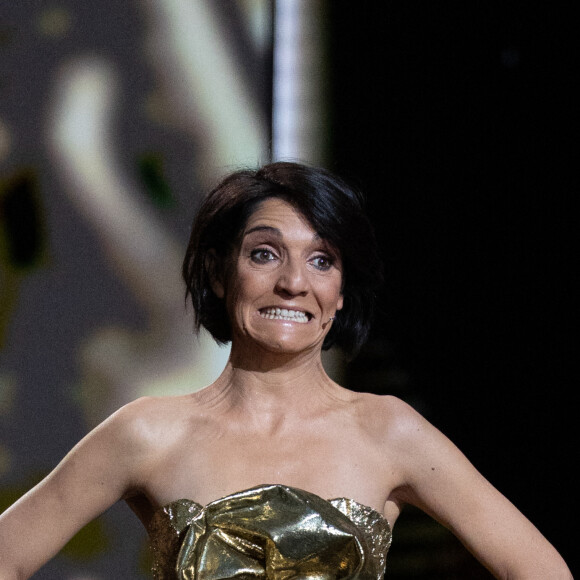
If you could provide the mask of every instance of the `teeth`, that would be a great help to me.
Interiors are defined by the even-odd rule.
[[[300,323],[304,323],[308,322],[308,317],[304,312],[295,310],[291,310],[283,308],[267,308],[260,311],[260,315],[264,318],[272,320],[275,319],[287,320],[296,322]]]

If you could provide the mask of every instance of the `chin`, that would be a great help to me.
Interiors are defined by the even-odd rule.
[[[307,343],[307,344],[293,340],[274,340],[258,341],[258,343],[263,349],[274,354],[282,354],[295,355],[316,350],[320,351],[322,346],[322,342]]]

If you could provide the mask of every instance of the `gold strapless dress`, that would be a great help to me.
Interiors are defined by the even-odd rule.
[[[295,579],[328,580],[332,579],[377,580],[383,578],[387,554],[392,538],[391,529],[386,519],[378,512],[353,500],[344,498],[325,500],[316,495],[299,489],[281,485],[262,485],[218,499],[204,507],[192,500],[177,500],[158,510],[153,517],[149,531],[154,562],[152,570],[155,580],[286,580]]]

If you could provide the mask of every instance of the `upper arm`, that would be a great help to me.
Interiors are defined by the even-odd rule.
[[[402,500],[420,508],[452,531],[473,554],[498,578],[571,578],[569,571],[558,553],[524,515],[483,477],[452,442],[433,426],[405,404],[400,404],[394,439],[403,473],[404,484],[399,491]]]
[[[77,531],[108,508],[119,499],[134,485],[139,476],[137,459],[141,452],[133,424],[135,412],[130,406],[119,411],[90,433],[75,446],[49,475],[0,516],[0,579],[9,572],[26,579],[58,552]]]

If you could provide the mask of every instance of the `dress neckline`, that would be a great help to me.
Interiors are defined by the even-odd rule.
[[[281,484],[261,484],[238,491],[229,493],[221,497],[211,501],[204,505],[194,500],[187,498],[180,498],[169,502],[161,506],[154,511],[154,515],[176,504],[188,503],[190,505],[196,505],[202,510],[206,510],[211,506],[233,496],[238,496],[241,494],[249,494],[259,489],[278,487],[289,490],[295,490],[315,496],[323,501],[330,503],[338,502],[342,501],[349,502],[361,508],[382,520],[391,528],[390,524],[386,518],[382,513],[375,509],[354,499],[342,496],[334,498],[326,499],[312,492],[293,486]]]

